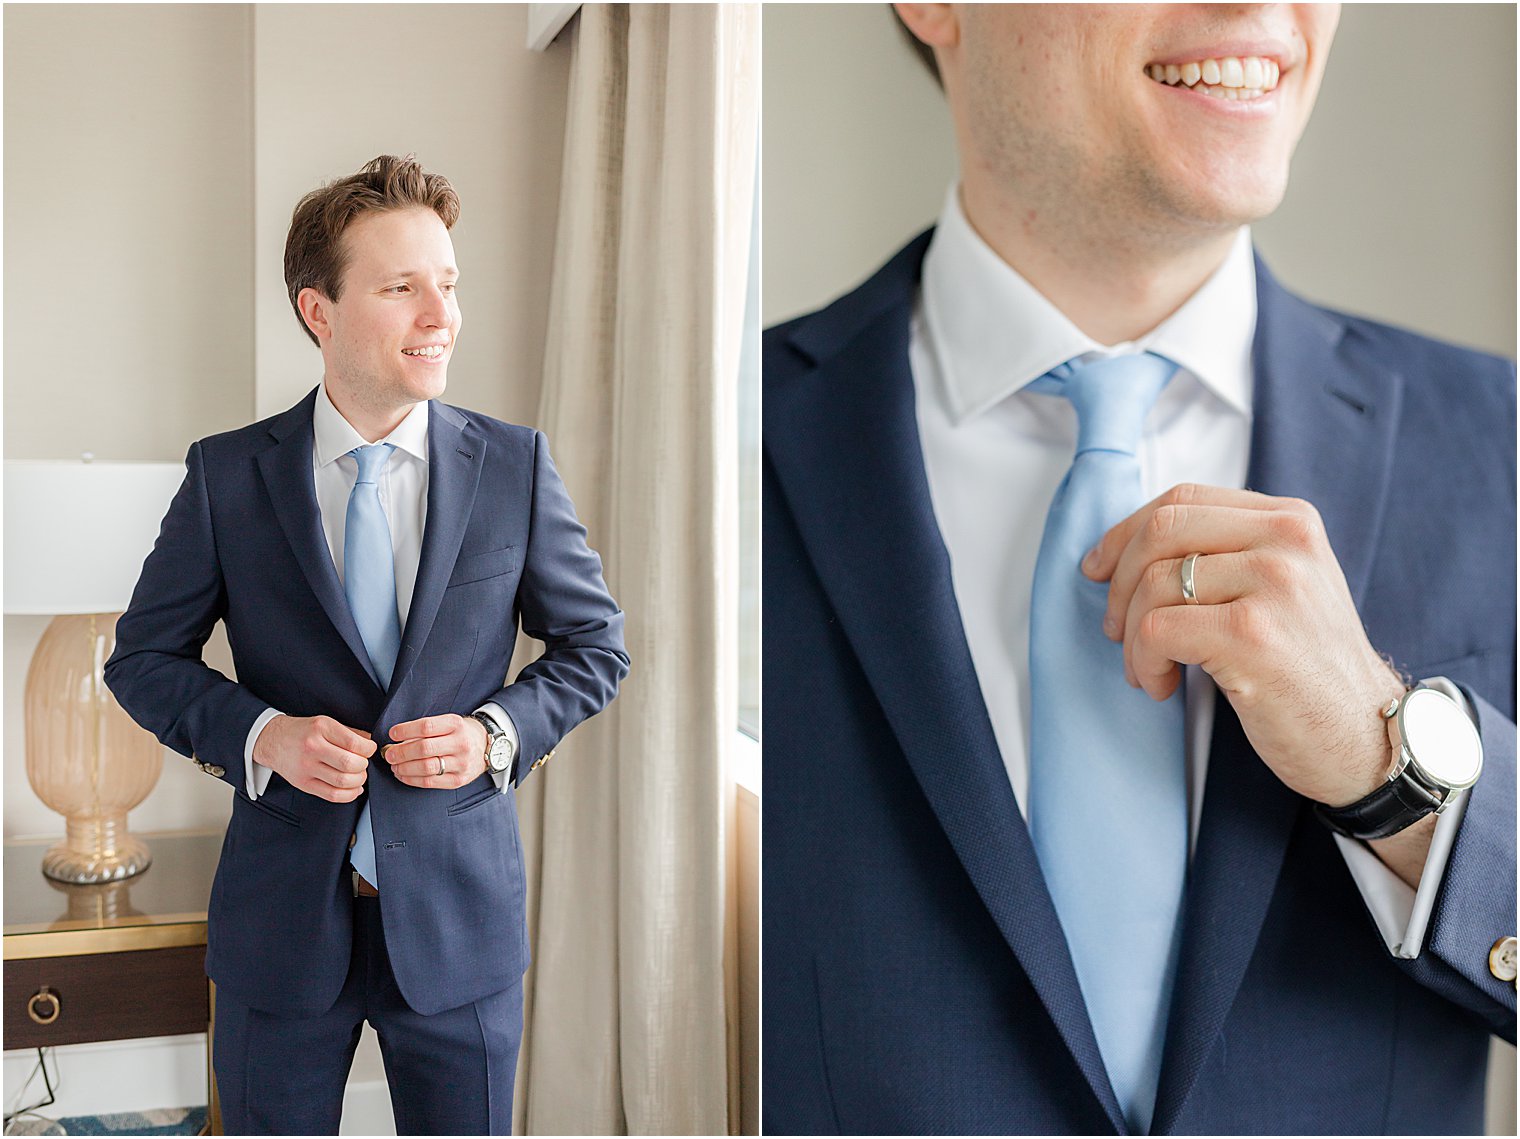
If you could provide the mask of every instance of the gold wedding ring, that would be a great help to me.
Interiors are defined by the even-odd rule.
[[[1198,558],[1203,556],[1199,553],[1194,553],[1185,557],[1181,564],[1181,586],[1185,603],[1192,605],[1200,604],[1196,593],[1195,572],[1195,564]]]

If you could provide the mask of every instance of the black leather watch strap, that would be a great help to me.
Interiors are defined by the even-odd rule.
[[[1324,804],[1315,804],[1315,812],[1321,822],[1335,832],[1357,840],[1380,839],[1390,837],[1435,811],[1437,804],[1432,795],[1416,784],[1407,769],[1397,777],[1385,783],[1364,798],[1341,808],[1332,808]]]
[[[507,738],[507,733],[497,725],[493,718],[481,711],[474,711],[470,716],[481,723],[488,733],[488,738],[486,752],[487,771],[498,774],[511,768],[515,757],[509,753],[507,762],[501,769],[491,765],[491,756],[494,744],[498,738]]]

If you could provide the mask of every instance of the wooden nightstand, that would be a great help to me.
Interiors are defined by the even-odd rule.
[[[152,850],[153,862],[147,871],[125,882],[94,886],[69,886],[46,879],[40,871],[42,854],[56,839],[6,841],[3,848],[4,908],[4,1040],[7,1050],[201,1032],[207,1032],[207,1091],[210,1134],[222,1134],[211,1063],[214,992],[204,972],[208,899],[222,844],[223,831],[141,834]]]

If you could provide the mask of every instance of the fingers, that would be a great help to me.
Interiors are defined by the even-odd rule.
[[[334,802],[351,802],[361,794],[368,777],[369,761],[378,748],[370,732],[349,727],[331,717],[319,716],[290,724],[296,732],[286,738],[284,768],[292,784],[304,792]],[[399,742],[386,745],[380,752],[400,781],[416,787],[456,788],[476,778],[484,769],[484,754],[478,738],[485,732],[475,721],[451,714],[423,718],[396,725],[389,734]]]
[[[299,733],[294,742],[294,764],[287,772],[295,777],[290,781],[301,791],[334,802],[350,802],[361,793],[368,776],[368,756],[374,753],[375,746],[365,733],[349,728],[331,717],[317,716],[299,723]]]
[[[369,733],[350,728],[331,717],[320,716],[315,718],[314,722],[325,739],[338,747],[361,757],[367,758],[373,754],[376,746]]]
[[[1184,558],[1167,558],[1152,563],[1143,570],[1132,596],[1124,609],[1113,610],[1113,590],[1110,591],[1110,610],[1104,621],[1105,633],[1113,640],[1122,639],[1127,646],[1134,643],[1140,620],[1152,609],[1187,604],[1182,590],[1181,571]],[[1221,605],[1240,599],[1259,587],[1259,578],[1255,571],[1257,556],[1250,552],[1201,555],[1194,562],[1194,591],[1197,605]]]
[[[422,788],[455,788],[473,780],[480,772],[468,770],[462,757],[454,756],[415,761],[393,767],[392,771],[398,780],[411,786]],[[440,758],[445,765],[443,772],[439,770]]]
[[[1212,660],[1227,647],[1235,615],[1232,605],[1171,606],[1151,609],[1139,619],[1133,639],[1126,643],[1126,671],[1129,678],[1155,700],[1164,700],[1174,692],[1181,680],[1180,664],[1198,664],[1208,670]]]
[[[1216,507],[1259,511],[1280,508],[1286,500],[1257,492],[1185,483],[1173,487],[1133,513],[1110,529],[1084,560],[1082,570],[1093,580],[1106,580],[1114,571],[1120,556],[1145,525],[1152,524],[1152,515],[1164,507]],[[1190,549],[1179,552],[1178,556],[1195,551]],[[1170,524],[1164,520],[1163,529],[1168,529]]]
[[[457,730],[463,718],[455,714],[436,715],[394,725],[390,731],[390,738],[395,741],[403,741],[423,737],[434,737],[448,735]]]
[[[440,756],[445,756],[454,753],[456,740],[453,736],[428,736],[386,745],[382,750],[382,757],[393,766],[405,762],[419,760],[430,760]]]
[[[402,728],[432,732],[448,723],[449,730],[441,734],[427,734],[388,745],[382,753],[397,778],[411,785],[421,787],[457,787],[479,775],[484,752],[465,730],[472,723],[454,714],[424,719],[399,726],[391,734]]]
[[[1111,574],[1108,604],[1105,615],[1105,629],[1120,630],[1142,576],[1158,562],[1172,561],[1178,563],[1189,554],[1220,555],[1249,548],[1261,539],[1263,512],[1231,507],[1196,507],[1163,505],[1152,512],[1144,525],[1121,552]]]

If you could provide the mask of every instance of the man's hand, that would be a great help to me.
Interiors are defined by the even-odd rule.
[[[301,718],[279,715],[266,724],[255,741],[253,760],[277,772],[296,789],[332,802],[347,803],[358,797],[367,778],[368,758],[374,754],[376,745],[365,731],[350,728],[327,716]]]
[[[1307,502],[1246,491],[1180,484],[1110,529],[1082,564],[1088,578],[1111,582],[1104,631],[1124,644],[1126,677],[1158,701],[1172,694],[1181,679],[1178,663],[1201,665],[1230,700],[1254,749],[1284,784],[1308,798],[1337,807],[1358,801],[1385,779],[1393,754],[1380,708],[1406,690],[1403,682],[1369,643],[1317,510]],[[1191,553],[1202,553],[1194,568],[1197,605],[1184,604],[1180,564]]]
[[[485,727],[473,717],[445,714],[394,725],[389,734],[398,742],[385,746],[382,753],[399,781],[418,788],[457,788],[473,781],[487,769],[485,754],[488,738]]]

